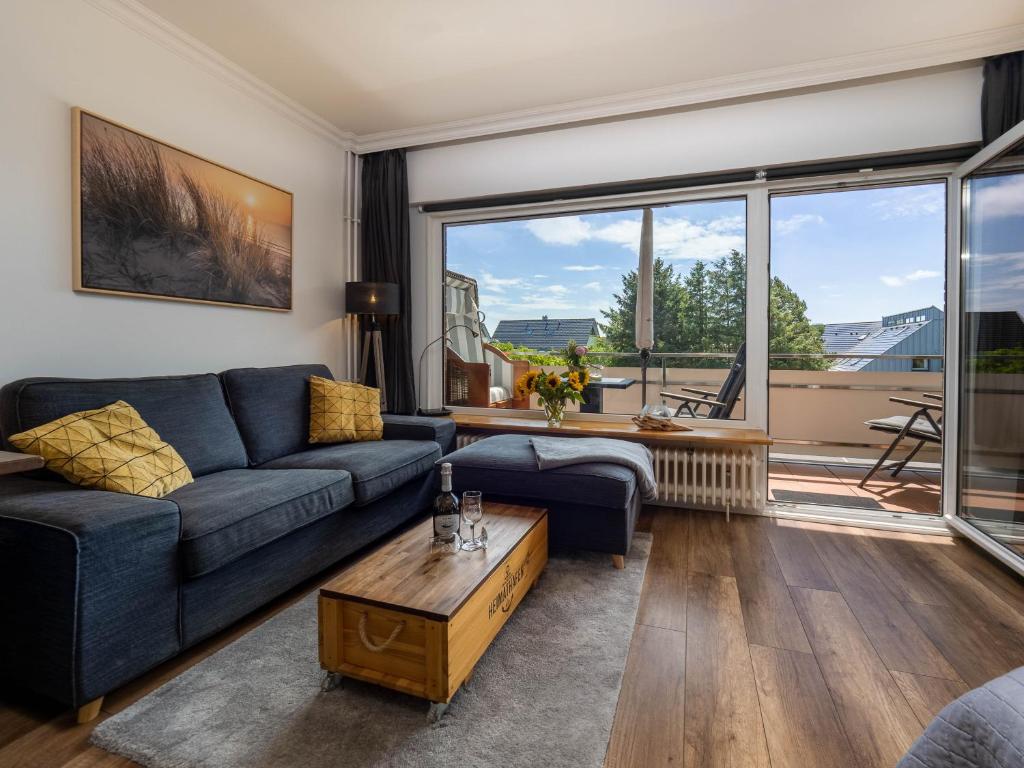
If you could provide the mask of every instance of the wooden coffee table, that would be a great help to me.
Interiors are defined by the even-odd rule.
[[[438,720],[459,687],[472,675],[473,667],[540,575],[548,559],[548,515],[544,508],[485,503],[483,524],[488,531],[488,549],[448,554],[431,552],[432,521],[428,519],[380,547],[321,588],[318,609],[320,665],[326,670],[323,688],[328,691],[348,676],[430,700],[429,719]]]

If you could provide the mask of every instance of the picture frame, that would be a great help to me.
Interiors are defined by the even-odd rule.
[[[288,312],[293,309],[293,193],[133,129],[80,107],[72,108],[73,289],[80,292]]]

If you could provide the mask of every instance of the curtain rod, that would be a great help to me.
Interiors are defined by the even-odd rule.
[[[892,169],[962,161],[973,155],[982,145],[978,142],[923,150],[772,166],[621,182],[614,182],[549,190],[514,193],[419,204],[419,210],[425,214],[532,204],[560,202],[599,197],[606,197],[753,181],[804,178],[867,170]]]

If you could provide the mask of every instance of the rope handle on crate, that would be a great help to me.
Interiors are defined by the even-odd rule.
[[[375,643],[371,640],[367,631],[368,614],[364,612],[360,618],[358,629],[361,642],[368,651],[375,653],[380,653],[387,649],[398,636],[404,628],[406,624],[405,620],[400,621],[395,627],[388,638],[379,644]]]

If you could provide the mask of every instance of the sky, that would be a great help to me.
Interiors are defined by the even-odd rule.
[[[942,307],[945,252],[944,184],[930,184],[776,197],[772,198],[772,274],[781,278],[807,302],[810,320],[823,323],[880,320],[881,316],[934,305]],[[593,317],[602,322],[601,309],[613,305],[613,293],[621,291],[621,276],[637,266],[641,210],[633,210],[449,226],[446,231],[447,268],[478,279],[481,306],[492,332],[501,319]],[[714,260],[734,249],[746,252],[745,201],[734,199],[654,208],[654,251],[684,275],[697,260]]]

